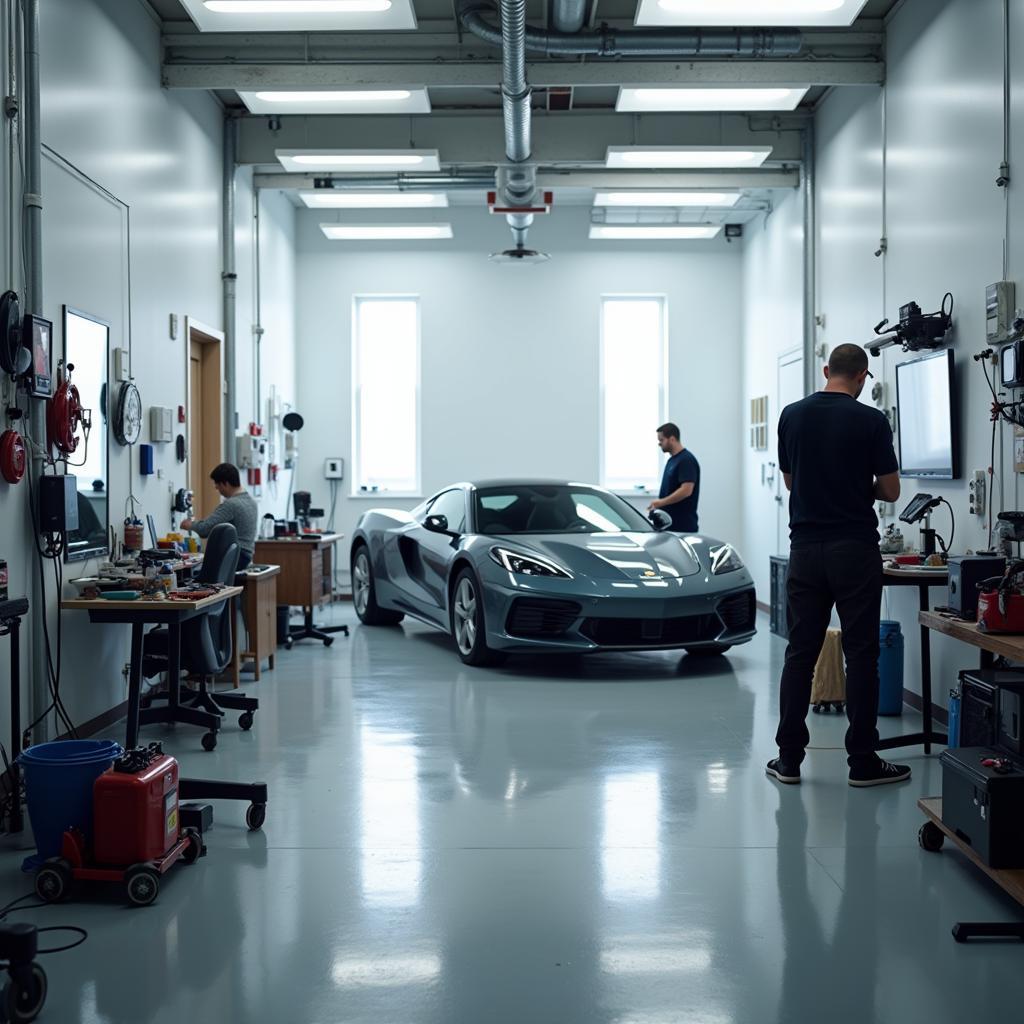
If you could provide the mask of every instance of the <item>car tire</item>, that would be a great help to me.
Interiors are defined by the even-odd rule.
[[[489,647],[486,642],[486,630],[481,588],[476,576],[470,568],[463,568],[458,574],[451,592],[450,622],[451,632],[460,658],[465,664],[477,667],[494,666],[504,661],[504,654]]]
[[[371,626],[397,625],[405,617],[402,613],[384,609],[377,605],[372,566],[369,550],[366,544],[360,544],[353,550],[351,562],[351,575],[353,591],[353,601],[357,615],[362,623]]]
[[[688,655],[698,657],[706,657],[719,656],[724,654],[731,649],[732,644],[709,644],[701,646],[686,647],[685,650]]]

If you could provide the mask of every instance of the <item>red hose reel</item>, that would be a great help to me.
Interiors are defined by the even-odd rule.
[[[54,395],[47,403],[47,436],[49,444],[65,454],[76,452],[80,439],[77,434],[80,427],[84,427],[85,417],[77,387],[71,381],[70,374],[73,366],[69,364],[64,374],[58,369],[58,386]]]
[[[17,484],[23,477],[26,469],[27,459],[24,441],[22,437],[17,431],[9,429],[0,434],[0,473],[5,481],[11,484]]]

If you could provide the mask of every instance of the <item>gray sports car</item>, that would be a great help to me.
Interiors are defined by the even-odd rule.
[[[507,652],[580,652],[682,648],[691,653],[718,654],[754,636],[756,609],[753,581],[732,546],[704,536],[685,536],[669,532],[671,521],[665,512],[654,511],[649,521],[624,499],[594,486],[566,482],[501,480],[456,484],[436,494],[411,512],[376,508],[360,516],[351,549],[354,601],[359,620],[368,625],[396,624],[407,614],[453,635],[461,660],[474,666],[497,662]]]

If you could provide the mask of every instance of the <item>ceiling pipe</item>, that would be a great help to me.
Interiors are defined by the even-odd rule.
[[[571,34],[525,27],[525,10],[522,37],[526,51],[552,56],[644,57],[659,56],[732,56],[754,58],[798,55],[803,49],[803,33],[796,29],[713,29],[615,30],[606,25],[592,31]],[[494,13],[494,5],[488,0],[459,0],[458,13],[461,24],[474,35],[498,47],[503,45],[503,30],[483,16]],[[501,1],[503,26],[506,0]]]
[[[587,0],[554,0],[551,18],[553,28],[558,32],[568,34],[574,34],[580,32],[585,24],[587,7]]]
[[[536,167],[529,163],[531,155],[531,90],[526,78],[526,0],[500,0],[501,18],[502,74],[501,90],[504,124],[506,157],[509,163],[500,173],[502,200],[507,207],[526,207],[531,205],[535,191]],[[533,221],[532,212],[506,214],[517,249],[525,249],[527,232]]]

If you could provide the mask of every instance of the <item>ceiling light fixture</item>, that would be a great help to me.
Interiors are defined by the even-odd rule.
[[[770,110],[789,111],[795,109],[806,93],[806,88],[745,87],[741,88],[661,88],[621,87],[615,109],[620,112],[672,111],[753,111]]]
[[[321,229],[326,237],[331,240],[426,240],[449,239],[453,237],[452,225],[447,223],[435,224],[328,224],[320,224]]]
[[[427,90],[421,86],[396,89],[364,90],[262,90],[257,92],[239,91],[239,95],[251,113],[340,114],[379,114],[400,113],[405,114],[430,113],[431,107]]]
[[[321,189],[312,192],[308,191],[298,193],[306,207],[317,209],[330,208],[348,209],[365,208],[445,208],[449,205],[447,193],[415,192],[355,192]]]
[[[613,192],[599,192],[595,194],[593,205],[599,207],[733,207],[741,197],[741,192],[715,192],[681,191],[644,192],[617,191]]]
[[[865,5],[865,0],[640,0],[635,22],[639,26],[662,25],[688,25],[721,26],[754,25],[780,27],[811,26],[850,26]]]
[[[681,240],[712,239],[721,232],[721,226],[705,225],[696,226],[690,225],[601,225],[595,224],[590,226],[589,238],[593,240]]]
[[[287,14],[291,15],[312,14],[378,13],[390,10],[393,0],[204,0],[204,7],[213,13],[230,14]]]
[[[307,172],[315,170],[346,170],[358,173],[381,171],[440,171],[438,150],[316,150],[282,149],[274,152],[285,170],[292,172]]]
[[[606,166],[612,168],[730,168],[760,166],[771,153],[771,147],[711,147],[681,146],[655,147],[628,146],[624,147],[607,147]]]

